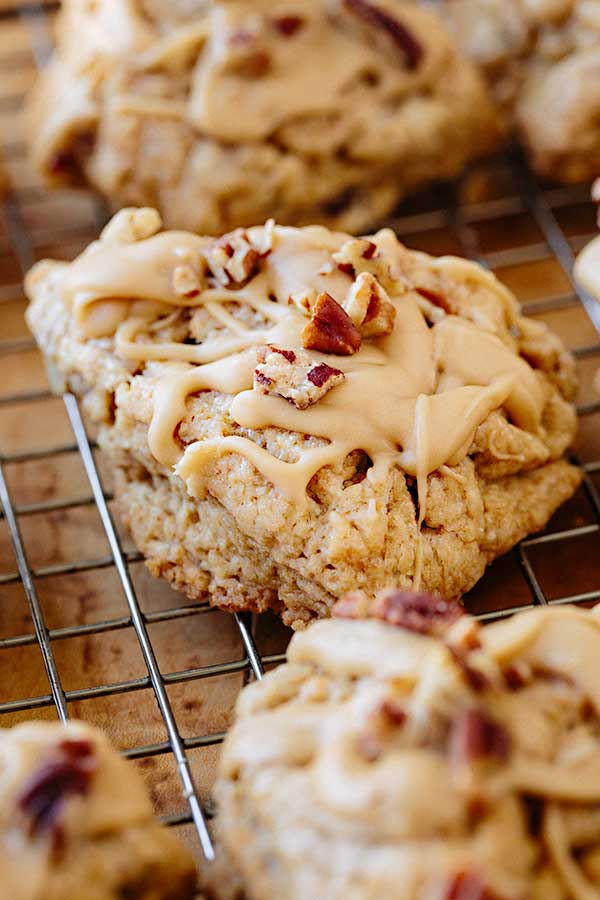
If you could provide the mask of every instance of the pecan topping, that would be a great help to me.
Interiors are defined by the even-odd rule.
[[[447,644],[448,648],[455,662],[461,671],[464,679],[473,692],[479,693],[487,689],[489,686],[488,678],[481,670],[473,666],[468,660],[468,651],[455,645]]]
[[[288,299],[288,305],[293,305],[297,306],[303,314],[310,316],[313,308],[316,303],[318,295],[316,289],[307,289],[290,295]]]
[[[405,25],[392,16],[385,10],[368,0],[342,0],[343,7],[370,27],[384,31],[391,39],[395,46],[401,51],[408,69],[416,69],[423,58],[424,49],[414,36]]]
[[[192,298],[198,295],[203,287],[201,279],[198,272],[189,264],[184,264],[176,267],[173,273],[173,289],[176,294],[187,298]]]
[[[392,625],[424,635],[439,636],[445,633],[450,626],[463,614],[462,608],[457,604],[446,601],[439,596],[427,593],[415,593],[408,590],[392,589],[378,594],[372,608],[372,614]]]
[[[473,708],[461,714],[454,723],[450,738],[450,750],[453,760],[460,764],[470,763],[477,760],[486,759],[494,759],[503,763],[509,758],[511,750],[511,737],[504,727],[483,711]]]
[[[332,253],[332,257],[339,270],[349,275],[354,280],[359,273],[367,272],[375,276],[379,283],[387,289],[393,290],[396,295],[399,289],[404,290],[404,287],[399,284],[392,278],[389,265],[381,256],[375,243],[365,238],[352,238],[344,243],[338,252]]]
[[[346,312],[329,293],[324,292],[319,295],[312,311],[311,319],[304,328],[302,332],[302,341],[305,348],[319,351],[323,353],[339,355],[351,355],[359,350],[361,343],[361,336],[353,321]]]
[[[396,314],[396,308],[389,298],[385,290],[372,274],[365,272],[359,274],[351,288],[345,303],[344,308],[355,324],[359,327],[362,337],[370,337],[381,336],[391,333],[394,326]]]
[[[473,872],[461,872],[452,877],[444,895],[442,900],[504,900],[497,893],[489,888],[478,874]]]
[[[343,372],[324,363],[318,363],[308,354],[270,346],[259,350],[257,355],[258,363],[254,373],[254,387],[263,393],[281,397],[300,409],[304,409],[317,402],[331,389],[345,380]]]
[[[300,15],[284,14],[272,18],[271,21],[275,29],[284,37],[291,37],[301,29],[305,23],[304,19]]]
[[[256,249],[252,246],[244,229],[238,229],[217,240],[207,252],[207,262],[212,273],[219,283],[226,287],[235,287],[243,285],[257,270],[259,255]]]
[[[246,29],[239,29],[230,35],[228,41],[229,54],[228,63],[229,69],[242,76],[249,78],[260,78],[269,73],[272,64],[271,57],[263,46],[258,34]]]
[[[28,830],[31,837],[44,833],[50,833],[54,849],[60,846],[63,835],[58,821],[63,803],[70,796],[84,796],[88,791],[91,779],[97,767],[97,760],[92,743],[86,740],[64,740],[55,749],[26,783],[18,799],[18,808],[28,818]]]

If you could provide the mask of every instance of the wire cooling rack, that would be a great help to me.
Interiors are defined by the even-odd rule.
[[[279,652],[267,652],[272,642],[256,638],[256,622],[246,615],[235,615],[235,650],[208,664],[193,657],[163,659],[165,640],[157,650],[156,627],[165,625],[200,636],[221,613],[185,600],[164,586],[166,602],[150,610],[145,602],[146,588],[136,590],[133,570],[142,558],[126,544],[112,515],[110,487],[93,441],[89,441],[76,397],[67,393],[62,400],[72,434],[62,442],[40,439],[28,445],[29,428],[21,443],[6,439],[5,430],[17,418],[44,418],[44,410],[57,401],[39,378],[32,386],[15,377],[35,352],[35,344],[22,325],[23,300],[21,278],[35,260],[45,255],[74,256],[94,235],[107,216],[100,202],[88,196],[44,194],[27,168],[17,116],[24,92],[49,51],[48,22],[57,4],[27,4],[12,8],[0,0],[0,143],[8,178],[0,215],[0,501],[9,554],[0,567],[0,655],[39,646],[47,690],[7,697],[8,678],[0,682],[0,725],[53,711],[62,721],[87,702],[120,697],[137,734],[145,735],[142,696],[152,691],[163,723],[164,739],[125,747],[126,755],[141,762],[171,757],[186,805],[175,812],[162,809],[164,820],[177,827],[192,823],[204,855],[210,859],[214,851],[206,822],[210,815],[209,785],[204,785],[202,756],[197,768],[190,763],[190,755],[222,742],[225,729],[183,733],[174,686],[191,685],[192,692],[206,682],[217,692],[222,677],[238,676],[234,692],[227,693],[227,713],[210,721],[227,723],[232,698],[245,677],[261,678],[266,668],[280,661],[289,634],[280,634]],[[465,255],[496,271],[520,295],[527,313],[553,323],[575,352],[583,387],[578,409],[581,424],[577,458],[586,475],[580,492],[554,518],[544,533],[523,541],[511,554],[496,563],[465,602],[481,619],[491,619],[538,604],[591,603],[600,599],[600,405],[591,385],[594,371],[600,366],[600,304],[575,288],[571,277],[574,254],[594,233],[594,218],[587,187],[549,188],[538,184],[516,151],[476,169],[454,186],[440,188],[404,207],[402,215],[389,223],[408,244],[436,253],[452,252]],[[134,635],[144,665],[140,675],[111,681],[110,670],[86,687],[65,687],[62,661],[80,639],[109,635],[112,641],[123,632]],[[45,525],[25,529],[26,522],[56,516],[65,524],[70,516],[83,509],[95,507],[108,552],[37,564],[35,546],[44,541]],[[44,600],[46,585],[108,571],[117,577],[101,596],[100,611],[83,621],[56,627],[49,623]],[[22,501],[21,481],[12,468],[53,463],[78,453],[87,481],[82,494],[73,497],[53,488],[46,498]],[[8,610],[7,589],[21,584],[29,610],[28,629],[15,628]],[[112,595],[117,589],[125,600],[122,614],[111,616],[102,611],[113,609]],[[4,625],[11,620],[10,634],[4,634]],[[165,643],[178,645],[179,636]]]

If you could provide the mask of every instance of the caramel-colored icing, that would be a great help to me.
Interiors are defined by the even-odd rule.
[[[346,379],[309,408],[300,409],[280,398],[252,388],[257,349],[267,344],[299,352],[307,316],[288,298],[305,290],[327,291],[342,305],[354,281],[331,260],[349,238],[317,226],[301,229],[274,227],[270,252],[260,260],[258,270],[245,285],[225,289],[210,275],[197,297],[182,297],[173,290],[173,270],[182,264],[199,266],[213,241],[185,232],[166,232],[123,243],[106,236],[93,244],[72,264],[41,264],[60,267],[60,288],[82,338],[114,337],[116,354],[129,361],[167,360],[188,363],[162,379],[155,390],[148,439],[151,452],[164,466],[173,467],[193,495],[202,496],[207,463],[226,453],[245,456],[281,493],[298,504],[307,503],[307,484],[322,466],[339,464],[352,450],[361,449],[374,461],[368,478],[384,478],[390,466],[396,464],[418,480],[421,521],[426,513],[426,476],[443,466],[458,465],[468,452],[475,431],[493,410],[504,408],[514,425],[533,433],[539,430],[548,390],[546,383],[515,351],[512,332],[519,327],[516,301],[492,275],[472,263],[449,257],[436,259],[407,251],[387,229],[374,236],[378,260],[387,263],[386,288],[397,312],[392,334],[364,341],[355,355],[339,356],[315,352],[314,358],[342,370]],[[218,391],[232,396],[230,415],[242,428],[257,431],[270,427],[322,438],[325,443],[299,450],[296,461],[281,460],[249,438],[236,435],[199,440],[183,448],[176,436],[190,396],[202,391]],[[424,272],[476,288],[495,313],[483,325],[437,310],[435,325],[426,318],[427,302],[415,291],[410,272],[416,261]],[[198,344],[162,343],[150,338],[153,323],[182,306],[205,308],[220,327],[218,334]],[[227,307],[231,303],[256,311],[264,325],[250,328]],[[248,230],[248,239],[259,247],[265,240],[267,226]]]

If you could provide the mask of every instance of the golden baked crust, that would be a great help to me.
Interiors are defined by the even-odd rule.
[[[191,856],[177,841],[172,833],[154,820],[152,806],[143,785],[131,764],[122,760],[101,733],[80,721],[63,725],[33,722],[0,731],[0,786],[2,797],[0,816],[0,864],[2,871],[2,896],[14,900],[62,900],[78,898],[89,900],[191,900],[195,896],[196,874]]]
[[[392,583],[426,586],[457,598],[478,580],[488,562],[543,525],[580,482],[580,472],[562,458],[577,425],[569,399],[575,386],[573,359],[545,325],[523,317],[513,296],[489,273],[473,263],[451,257],[437,259],[404,248],[389,229],[363,240],[317,227],[294,229],[267,224],[215,240],[179,232],[156,233],[160,222],[151,210],[126,210],[117,215],[97,242],[72,264],[40,262],[27,277],[28,323],[62,380],[84,396],[88,411],[100,428],[99,440],[116,467],[116,491],[122,514],[153,572],[192,596],[229,609],[276,610],[295,627],[329,612],[333,600],[355,585],[372,593]]]
[[[58,49],[29,102],[30,137],[35,162],[50,184],[88,180],[117,207],[129,204],[158,206],[168,227],[182,227],[202,233],[219,233],[275,215],[280,222],[297,225],[319,222],[356,233],[382,221],[404,194],[422,183],[455,175],[469,159],[494,142],[495,124],[485,86],[474,66],[458,55],[442,23],[431,13],[403,0],[307,0],[272,4],[271,0],[179,3],[133,0],[67,1],[58,20]]]
[[[595,0],[447,0],[446,6],[449,22],[459,42],[469,57],[479,64],[486,75],[509,131],[514,125],[530,151],[533,166],[544,175],[566,182],[590,180],[600,173],[600,7]]]
[[[330,900],[471,900],[591,900],[600,892],[600,666],[600,621],[596,613],[569,607],[534,610],[482,629],[466,616],[452,624],[452,611],[438,600],[391,591],[376,604],[379,619],[319,621],[292,639],[286,663],[243,691],[238,700],[236,720],[225,741],[215,790],[220,858],[213,876],[214,896],[222,900],[243,896],[248,899],[326,897]]]

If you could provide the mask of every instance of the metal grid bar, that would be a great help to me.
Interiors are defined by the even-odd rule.
[[[207,605],[179,606],[153,613],[143,613],[133,587],[129,566],[141,560],[140,554],[123,550],[107,504],[111,496],[104,492],[93,454],[95,445],[88,440],[75,396],[65,395],[64,402],[76,441],[0,455],[0,502],[14,548],[17,571],[0,574],[0,587],[22,581],[32,615],[34,631],[0,639],[0,651],[40,644],[51,692],[0,703],[0,713],[38,710],[54,706],[63,720],[68,716],[68,703],[153,689],[169,739],[132,748],[124,753],[133,760],[173,753],[190,813],[175,813],[164,818],[171,826],[194,822],[205,855],[211,859],[213,851],[205,820],[210,817],[210,798],[203,811],[186,755],[190,750],[221,743],[224,731],[182,737],[165,688],[171,685],[237,673],[260,679],[267,667],[283,661],[283,654],[260,655],[254,637],[255,618],[244,613],[234,616],[244,650],[243,658],[162,673],[147,626],[213,613]],[[573,289],[567,292],[543,297],[524,304],[525,313],[537,314],[582,306],[600,331],[600,308],[589,298],[577,291],[572,281],[572,246],[581,246],[583,238],[568,240],[555,217],[560,209],[588,200],[586,187],[543,190],[532,177],[519,154],[513,154],[511,164],[519,179],[519,189],[513,196],[461,205],[458,190],[449,191],[438,209],[402,216],[392,223],[399,234],[417,235],[438,228],[449,228],[465,255],[491,268],[554,260],[558,260]],[[111,550],[109,555],[34,568],[29,564],[18,524],[20,517],[85,506],[95,503]],[[74,690],[63,690],[53,651],[54,641],[134,629],[148,675]],[[110,568],[116,570],[130,614],[91,623],[48,629],[34,584],[39,580]],[[71,453],[80,453],[92,494],[65,500],[20,504],[13,502],[5,475],[6,465],[54,458]],[[495,609],[478,616],[486,622],[541,604],[551,606],[600,600],[600,589],[549,599],[542,587],[529,551],[546,544],[557,545],[600,533],[600,501],[592,477],[600,471],[600,459],[586,463],[584,488],[595,519],[595,523],[530,537],[512,552],[531,595],[531,602],[509,610]],[[48,229],[29,234],[21,212],[21,204],[42,199],[44,195],[36,188],[27,187],[9,195],[1,209],[9,239],[23,274],[35,259],[37,247],[49,239]],[[544,239],[493,252],[482,252],[476,225],[530,212]],[[57,4],[32,4],[1,14],[0,21],[20,14],[26,18],[30,28],[33,55],[39,64],[47,58],[49,46],[46,13],[55,9]],[[46,389],[35,389],[0,397],[0,408],[49,401],[54,396]],[[0,339],[0,355],[16,354],[34,348],[30,338]],[[600,358],[600,343],[575,349],[578,359]],[[0,303],[20,295],[19,284],[0,287]],[[25,151],[18,141],[5,147],[6,155],[19,160]],[[578,412],[582,416],[600,412],[600,402],[580,405]],[[65,229],[52,238],[70,240],[78,235],[77,229]],[[96,217],[98,225],[103,221],[106,212],[99,202]]]

